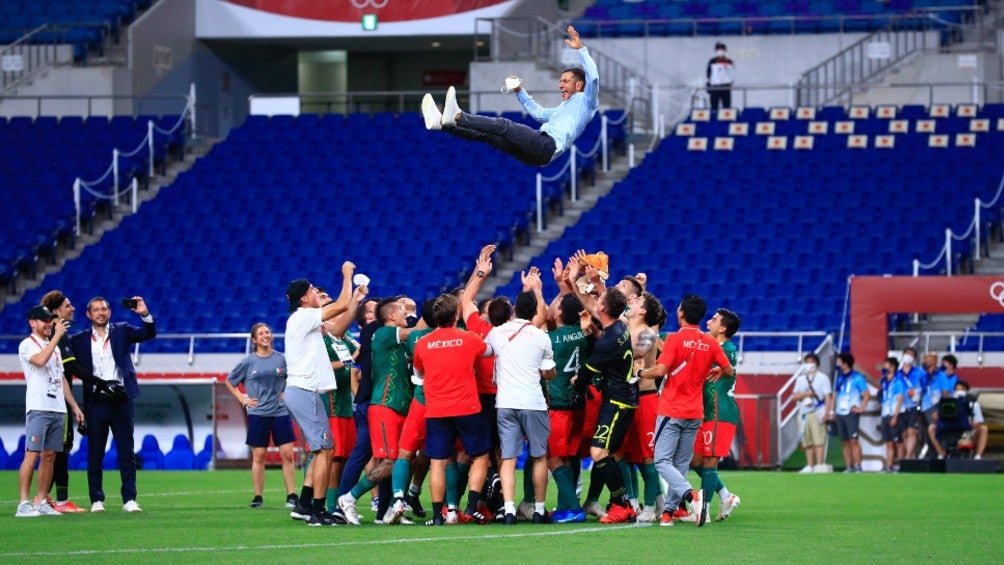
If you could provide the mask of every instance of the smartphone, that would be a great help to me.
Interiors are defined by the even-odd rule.
[[[136,299],[128,298],[123,298],[120,302],[121,306],[128,309],[134,309],[138,306],[138,302]]]

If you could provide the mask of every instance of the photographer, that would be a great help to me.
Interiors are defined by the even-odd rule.
[[[134,413],[133,400],[140,395],[134,366],[129,351],[132,344],[148,341],[156,336],[156,327],[143,298],[137,296],[122,300],[122,306],[131,310],[140,316],[143,323],[141,328],[122,322],[110,323],[111,309],[108,300],[97,296],[88,302],[86,314],[92,327],[71,336],[71,345],[83,370],[106,382],[105,387],[97,387],[90,383],[84,383],[84,410],[90,437],[88,449],[88,483],[91,502],[91,512],[103,512],[105,495],[102,488],[104,450],[110,430],[116,443],[118,463],[122,482],[121,491],[124,512],[137,512],[141,510],[136,501],[136,464],[134,456]]]

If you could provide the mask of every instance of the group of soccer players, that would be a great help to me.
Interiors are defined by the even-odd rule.
[[[560,292],[545,303],[539,270],[526,272],[514,308],[504,296],[476,304],[474,299],[492,268],[493,245],[483,247],[466,287],[424,302],[419,313],[408,311],[415,303],[403,297],[368,299],[366,286],[349,286],[354,266],[343,266],[344,283],[337,301],[301,278],[287,288],[291,314],[286,336],[287,387],[284,400],[312,455],[301,496],[290,496],[291,516],[313,525],[361,524],[357,500],[381,485],[376,524],[410,523],[427,516],[419,497],[428,472],[432,506],[430,525],[472,522],[514,524],[520,519],[540,523],[584,522],[591,513],[602,523],[689,521],[701,526],[710,520],[709,505],[715,493],[721,498],[716,520],[725,520],[741,501],[723,485],[716,466],[730,451],[739,416],[734,398],[736,349],[730,340],[741,324],[739,316],[726,308],[716,310],[703,331],[698,327],[708,312],[703,298],[686,294],[675,308],[679,332],[662,333],[668,314],[657,297],[646,291],[645,274],[625,276],[608,288],[606,267],[581,251],[551,269]],[[515,461],[526,440],[523,499],[514,501]],[[373,454],[364,472],[344,466],[353,446]],[[549,475],[557,486],[557,506],[549,513],[543,504]],[[583,458],[591,458],[591,478],[582,503],[579,487]],[[353,423],[352,404],[366,404],[366,429]],[[347,331],[354,319],[361,324],[359,343]],[[699,488],[693,488],[686,477],[692,467],[701,479]],[[459,510],[465,484],[469,493],[465,509]],[[599,503],[604,487],[610,492],[608,505]],[[368,433],[369,442],[356,441],[356,433]],[[331,364],[321,371],[318,357]]]

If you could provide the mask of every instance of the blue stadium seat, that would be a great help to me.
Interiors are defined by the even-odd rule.
[[[196,470],[207,470],[212,461],[215,449],[214,435],[210,434],[206,436],[203,448],[195,457],[193,467]]]
[[[136,453],[142,463],[142,469],[147,470],[164,469],[164,455],[161,450],[156,437],[151,434],[146,434],[143,439],[140,450]]]
[[[172,448],[164,457],[164,469],[169,470],[193,470],[194,466],[195,456],[190,442],[187,436],[183,434],[179,434],[174,437]]]

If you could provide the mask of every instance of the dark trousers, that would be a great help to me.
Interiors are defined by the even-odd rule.
[[[555,141],[545,133],[525,125],[514,122],[505,118],[481,116],[464,112],[455,126],[443,126],[443,131],[467,139],[486,143],[514,157],[525,164],[533,166],[544,166],[551,162],[556,148]]]
[[[728,86],[722,86],[720,87],[708,87],[707,91],[709,95],[711,109],[726,108],[731,108],[731,88]]]
[[[91,502],[106,500],[102,486],[104,450],[110,430],[115,441],[117,449],[117,458],[121,480],[121,494],[123,503],[136,499],[136,466],[134,450],[134,408],[132,398],[121,401],[113,401],[100,397],[90,398],[85,414],[89,435],[87,467],[89,494]]]
[[[368,421],[369,402],[355,403],[353,414],[354,421],[356,426],[356,442],[344,467],[338,487],[339,495],[343,495],[349,492],[358,481],[365,466],[372,456],[372,451]]]

